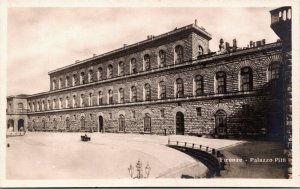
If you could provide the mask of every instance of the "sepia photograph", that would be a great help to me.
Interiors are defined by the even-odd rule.
[[[295,10],[299,14],[299,5],[292,1],[271,4],[268,0],[255,6],[244,3],[239,6],[228,5],[216,0],[214,5],[199,1],[177,1],[173,6],[165,1],[140,2],[130,1],[108,3],[104,1],[94,1],[98,4],[72,4],[68,3],[54,4],[37,1],[27,4],[8,0],[1,4],[2,30],[0,39],[5,42],[5,50],[1,50],[4,73],[1,77],[5,87],[1,86],[3,101],[2,127],[1,170],[0,186],[141,186],[180,186],[250,186],[258,179],[272,187],[276,183],[290,183],[282,186],[299,186],[299,127],[293,129],[295,120],[292,95],[294,91],[294,57],[298,58],[298,52],[291,53],[296,46],[292,42],[299,42],[292,33],[294,21]],[[250,181],[236,184],[237,179]]]

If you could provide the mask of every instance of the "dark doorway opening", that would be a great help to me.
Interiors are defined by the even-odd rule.
[[[176,134],[179,135],[184,135],[184,114],[181,112],[177,112],[176,115]]]
[[[98,117],[99,121],[99,130],[98,131],[103,133],[104,131],[103,127],[104,129],[103,124],[103,117],[101,116]]]

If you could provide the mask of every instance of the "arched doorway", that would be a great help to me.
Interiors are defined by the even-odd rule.
[[[181,112],[177,112],[176,115],[176,134],[179,135],[184,135],[184,114]]]
[[[80,123],[81,126],[80,127],[82,131],[85,130],[85,117],[83,115],[81,118],[81,125]]]
[[[144,121],[144,132],[147,133],[151,133],[151,118],[150,114],[146,113],[148,114],[145,114]]]
[[[18,131],[24,131],[24,120],[23,119],[19,119],[18,122]]]
[[[103,118],[104,117],[100,116],[98,117],[99,123],[99,132],[102,132],[103,134],[104,131]]]
[[[9,119],[7,123],[7,127],[8,131],[14,131],[14,121],[15,120]]]
[[[125,132],[125,117],[121,114],[119,117],[119,132]]]
[[[226,136],[227,134],[227,115],[225,111],[223,110],[219,110],[216,112],[215,119],[216,117],[215,122],[215,134],[221,136]]]

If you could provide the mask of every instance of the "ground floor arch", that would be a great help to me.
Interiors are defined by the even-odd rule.
[[[147,133],[151,133],[151,117],[149,113],[146,113],[144,117],[144,132]]]
[[[23,119],[19,119],[18,122],[18,131],[24,131],[24,120]]]
[[[80,128],[81,130],[85,130],[85,118],[83,115],[80,120]]]
[[[14,120],[13,119],[9,119],[7,122],[7,127],[8,131],[14,131]]]
[[[184,125],[184,114],[182,112],[178,111],[176,114],[176,124],[175,122],[176,126],[176,134],[179,135],[184,135],[185,126]]]
[[[121,114],[119,117],[119,132],[125,132],[125,119],[124,115]]]
[[[104,116],[100,115],[98,117],[98,131],[102,133],[104,132],[104,124],[103,117]]]
[[[226,136],[227,134],[227,115],[225,111],[221,109],[217,111],[215,115],[215,134],[221,136]]]

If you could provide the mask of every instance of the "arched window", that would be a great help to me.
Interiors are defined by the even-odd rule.
[[[146,101],[150,101],[151,99],[151,88],[150,84],[146,83],[148,84],[145,84],[144,88],[145,94],[145,99]]]
[[[160,50],[159,53],[159,66],[162,67],[166,66],[166,54],[164,50]]]
[[[45,109],[45,101],[43,99],[41,109],[43,112]]]
[[[92,106],[92,93],[89,93],[88,100],[88,106]]]
[[[48,101],[47,105],[48,103],[47,108],[49,110],[51,110],[51,101],[49,99]]]
[[[81,94],[80,99],[80,106],[83,107],[84,107],[84,94]]]
[[[107,72],[107,78],[112,78],[113,76],[113,66],[112,65],[108,65]]]
[[[35,111],[36,111],[36,109],[35,102],[32,102],[32,106],[33,106],[32,110]]]
[[[59,78],[58,88],[61,89],[62,87],[62,78]]]
[[[103,103],[103,95],[102,91],[99,91],[98,94],[98,105],[102,105]]]
[[[62,103],[63,99],[61,97],[59,100],[59,109],[62,109]]]
[[[184,97],[184,84],[182,79],[180,78],[179,77],[176,81],[176,87],[177,91],[176,92],[176,96],[177,98],[181,98]]]
[[[164,81],[160,81],[159,84],[159,99],[166,99],[166,85]]]
[[[113,104],[113,92],[114,91],[110,90],[108,92],[108,104]]]
[[[76,95],[73,95],[72,102],[72,107],[75,108],[76,106]]]
[[[195,78],[195,94],[196,96],[200,96],[204,94],[203,83],[203,76],[199,75],[196,75]]]
[[[201,45],[199,45],[198,48],[198,56],[200,56],[204,54],[204,53],[203,49]]]
[[[144,70],[147,71],[151,69],[150,59],[150,55],[149,54],[145,54],[147,55],[144,55]]]
[[[179,64],[183,62],[183,57],[184,59],[183,52],[183,47],[180,45],[179,45],[175,47],[175,64]]]
[[[38,100],[37,105],[37,111],[40,111],[40,102]]]
[[[253,88],[253,80],[252,69],[249,67],[244,67],[241,69],[240,78],[240,87],[241,91],[251,91]]]
[[[81,72],[80,77],[80,84],[85,84],[85,79],[84,81],[85,73],[83,72]]]
[[[137,88],[134,86],[132,86],[131,89],[131,102],[137,102]]]
[[[219,94],[227,93],[226,92],[226,76],[225,72],[221,71],[219,72],[217,72],[216,75],[216,90],[218,91],[215,91]]]
[[[98,70],[98,80],[102,80],[103,78],[103,71],[102,67],[99,67]]]
[[[135,58],[132,58],[131,61],[131,65],[130,63],[131,67],[131,74],[137,73],[137,63]]]
[[[66,76],[65,83],[65,87],[69,87],[69,80],[70,80],[69,76]]]
[[[124,103],[124,90],[125,89],[121,88],[119,90],[119,103]]]
[[[65,108],[69,108],[69,97],[67,95],[65,102]]]
[[[28,103],[29,111],[32,111],[31,103]]]
[[[124,62],[120,61],[122,62],[119,62],[118,67],[118,76],[123,76],[124,74]]]
[[[88,77],[88,82],[93,82],[93,70],[89,70]]]
[[[58,108],[56,106],[56,99],[53,99],[53,106],[52,104],[53,109],[54,109]]]
[[[72,81],[72,86],[76,86],[76,74],[73,74]]]
[[[52,89],[55,90],[56,90],[56,82],[55,78],[52,82]]]

